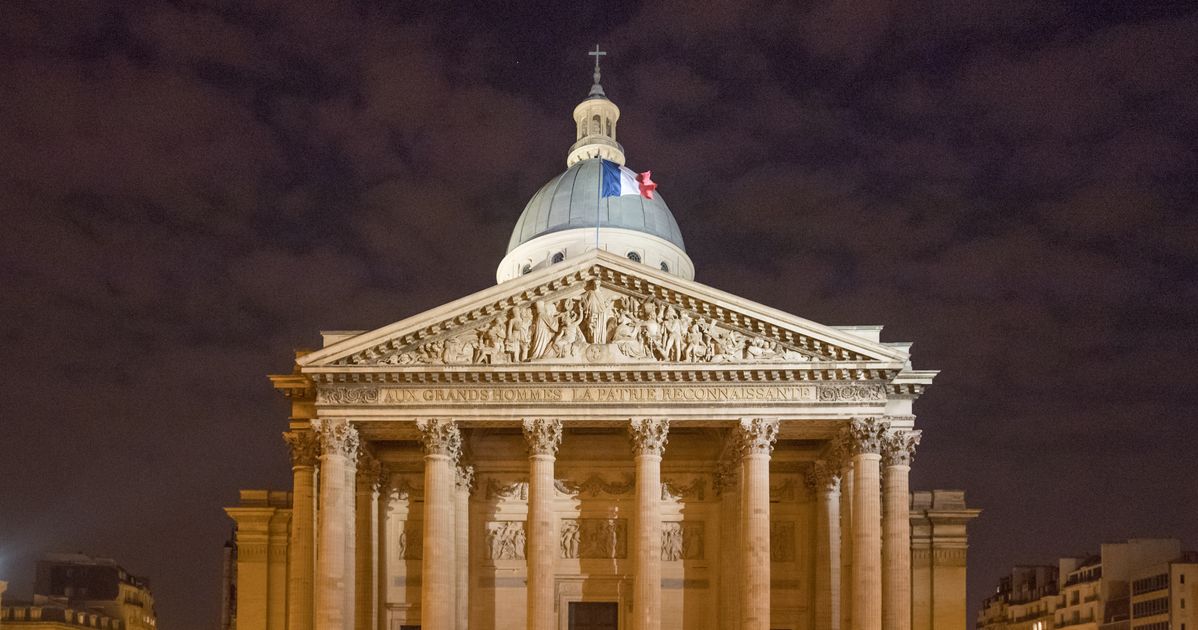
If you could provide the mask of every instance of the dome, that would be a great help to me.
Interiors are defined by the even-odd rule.
[[[521,245],[543,235],[576,228],[595,228],[597,210],[600,228],[619,228],[647,233],[665,240],[685,251],[683,239],[677,222],[659,193],[654,192],[654,199],[647,199],[639,195],[629,195],[599,199],[599,180],[601,169],[601,159],[585,159],[575,163],[564,172],[549,181],[534,194],[516,223],[507,248],[508,254]]]

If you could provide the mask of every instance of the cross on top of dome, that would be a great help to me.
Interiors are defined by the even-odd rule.
[[[601,51],[599,45],[597,44],[594,51],[589,51],[587,55],[595,57],[595,63],[593,75],[593,85],[590,92],[590,96],[605,96],[603,89],[600,84],[600,57],[606,56],[607,52]]]

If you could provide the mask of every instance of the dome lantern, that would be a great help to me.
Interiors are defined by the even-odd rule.
[[[619,109],[606,96],[600,82],[599,57],[606,54],[597,47],[589,53],[596,58],[592,85],[589,96],[574,109],[576,139],[568,154],[566,171],[552,179],[533,195],[515,225],[506,253],[496,272],[497,282],[503,283],[535,270],[557,264],[597,249],[601,249],[663,272],[691,280],[695,277],[693,263],[687,254],[678,224],[647,172],[638,175],[626,168],[623,147],[615,140]],[[612,166],[604,161],[618,165],[628,179],[643,177],[650,184],[629,192],[627,186],[611,194],[605,170],[612,173]]]
[[[576,125],[576,142],[570,148],[567,159],[567,167],[572,166],[581,160],[599,157],[622,165],[626,162],[622,147],[616,140],[616,130],[620,112],[618,107],[606,97],[600,81],[600,57],[607,55],[597,47],[588,54],[595,57],[593,83],[588,97],[575,107],[573,114]]]

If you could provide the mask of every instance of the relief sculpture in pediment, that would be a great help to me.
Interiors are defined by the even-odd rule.
[[[356,364],[410,365],[501,364],[557,361],[714,363],[741,362],[808,362],[814,356],[785,346],[778,340],[737,331],[719,322],[652,297],[640,298],[607,290],[592,280],[581,294],[552,299],[544,298],[525,304],[512,306],[484,323],[459,334],[384,353],[362,352],[349,360]]]

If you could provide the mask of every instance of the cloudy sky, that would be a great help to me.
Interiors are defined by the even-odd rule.
[[[699,281],[827,324],[886,324],[885,341],[914,341],[916,367],[944,371],[917,408],[925,437],[912,475],[915,487],[961,487],[984,513],[971,530],[970,603],[973,608],[1012,562],[1042,562],[1131,536],[1176,536],[1198,548],[1194,359],[1198,349],[1198,142],[1198,13],[1191,2],[917,1],[852,0],[808,3],[482,3],[451,8],[431,3],[244,1],[119,2],[17,0],[0,10],[0,287],[0,357],[9,374],[0,381],[0,573],[16,596],[29,595],[35,557],[53,549],[111,556],[153,581],[162,625],[173,630],[210,629],[218,619],[221,547],[232,525],[222,511],[243,487],[287,488],[290,468],[281,439],[287,409],[263,375],[288,370],[292,349],[317,345],[319,329],[371,329],[489,286],[519,211],[542,183],[562,170],[573,132],[570,109],[590,88],[589,49],[598,41],[608,51],[603,84],[623,112],[619,134],[632,168],[652,169],[682,228]]]

